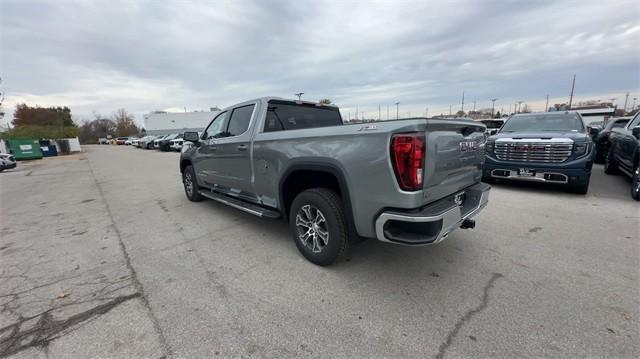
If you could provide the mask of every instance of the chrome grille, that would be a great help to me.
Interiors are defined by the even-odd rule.
[[[496,142],[494,151],[497,158],[501,160],[524,162],[534,162],[557,163],[566,161],[572,153],[573,144],[569,143],[520,142]]]

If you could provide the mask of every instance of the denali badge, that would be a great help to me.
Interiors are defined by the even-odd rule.
[[[460,151],[462,152],[466,152],[478,150],[479,146],[479,145],[477,142],[473,141],[465,141],[459,143]]]

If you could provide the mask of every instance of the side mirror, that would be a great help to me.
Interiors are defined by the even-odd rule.
[[[637,126],[632,129],[632,135],[638,139],[640,139],[640,126]]]
[[[185,141],[193,142],[194,144],[199,142],[199,137],[198,132],[184,132],[183,139]]]
[[[589,130],[589,134],[592,135],[597,135],[600,131],[601,130],[597,127],[590,127]]]

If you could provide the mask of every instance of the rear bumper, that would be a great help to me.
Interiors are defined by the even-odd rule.
[[[381,241],[409,245],[423,245],[439,243],[447,237],[451,232],[459,227],[465,219],[470,219],[487,205],[489,196],[490,186],[483,183],[478,183],[459,192],[421,208],[409,211],[403,210],[385,210],[377,218],[375,222],[376,238]],[[456,203],[456,197],[462,194],[462,204]]]

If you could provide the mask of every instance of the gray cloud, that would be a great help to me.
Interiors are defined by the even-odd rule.
[[[566,96],[572,73],[578,73],[577,94],[585,96],[606,96],[639,89],[640,8],[632,1],[582,2],[534,1],[468,1],[435,2],[209,1],[103,1],[2,1],[1,6],[1,71],[8,108],[20,102],[44,105],[69,105],[78,119],[94,111],[108,113],[122,106],[139,114],[155,109],[174,108],[204,109],[214,105],[224,106],[256,96],[271,95],[291,97],[294,92],[304,91],[307,99],[331,98],[346,111],[376,111],[379,105],[401,102],[403,110],[419,113],[429,106],[432,113],[447,112],[450,104],[457,108],[463,88],[469,101],[479,100],[478,106],[486,106],[490,97],[498,97],[502,107],[520,99],[536,103],[548,93],[553,97]]]

